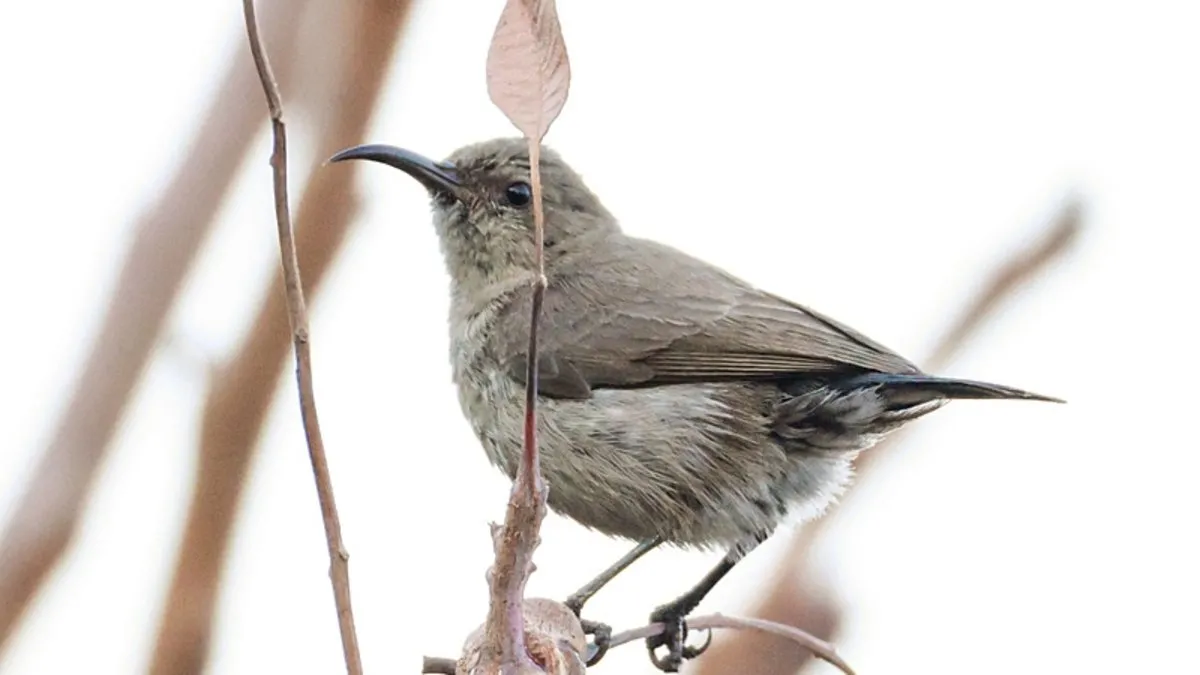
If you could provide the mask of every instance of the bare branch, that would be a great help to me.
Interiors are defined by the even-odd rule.
[[[349,583],[348,554],[343,544],[339,519],[316,407],[311,361],[308,321],[290,215],[287,184],[287,155],[286,132],[279,91],[259,34],[253,0],[242,0],[248,36],[253,59],[264,89],[272,124],[273,149],[270,161],[273,172],[276,217],[290,323],[295,354],[301,413],[325,529],[331,569],[330,573],[347,670],[352,675],[362,675],[362,666],[354,623]]]
[[[28,605],[73,538],[94,479],[136,385],[153,352],[167,316],[243,160],[261,120],[259,109],[245,104],[259,85],[248,66],[246,54],[238,51],[189,146],[179,153],[186,158],[157,202],[140,215],[110,303],[73,393],[41,458],[0,539],[0,653]],[[304,1],[274,2],[266,33],[274,48],[285,54],[293,51]]]
[[[199,447],[198,472],[183,541],[160,625],[150,672],[156,675],[190,675],[204,670],[223,562],[256,445],[289,352],[288,319],[282,275],[273,275],[251,329],[233,359],[221,369],[205,402]],[[308,107],[328,106],[319,118],[327,121],[315,144],[319,155],[360,141],[369,124],[412,3],[408,0],[370,0],[341,4],[336,11],[354,12],[346,21],[349,37],[301,46],[304,53],[328,52],[327,60],[339,56],[344,66],[329,76],[338,79],[339,96],[334,99],[317,98],[322,87],[309,87],[290,96],[303,99]],[[355,212],[354,171],[314,171],[310,175],[295,217],[295,234],[302,284],[311,300],[343,246]],[[253,89],[239,100],[250,100]],[[252,76],[253,86],[262,87]]]

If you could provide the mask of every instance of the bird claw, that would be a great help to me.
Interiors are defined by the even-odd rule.
[[[588,620],[580,620],[585,635],[590,635],[593,639],[587,646],[585,661],[587,667],[593,666],[601,660],[607,652],[611,644],[612,628],[606,624]]]
[[[682,655],[685,660],[693,659],[701,655],[711,646],[713,639],[713,635],[711,629],[705,629],[705,642],[701,645],[697,647],[688,645],[684,645]]]
[[[705,643],[697,647],[686,644],[688,630],[685,617],[681,616],[675,608],[668,605],[657,610],[651,616],[651,623],[663,623],[664,629],[658,634],[647,638],[646,642],[651,662],[660,670],[666,673],[678,673],[684,659],[693,659],[705,652],[712,643],[712,633],[708,630]],[[667,646],[667,653],[661,657],[656,653],[660,646]]]

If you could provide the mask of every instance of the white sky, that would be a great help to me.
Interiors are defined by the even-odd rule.
[[[1016,300],[950,372],[1066,397],[1068,407],[1013,403],[957,403],[929,418],[851,503],[818,569],[853,609],[839,646],[860,673],[1153,672],[1195,663],[1200,556],[1195,549],[1198,449],[1187,421],[1195,411],[1195,303],[1200,149],[1197,8],[1189,3],[1014,2],[992,7],[956,2],[732,3],[559,0],[574,76],[569,104],[547,140],[578,168],[632,233],[662,239],[851,324],[918,360],[996,260],[1031,239],[1072,190],[1088,199],[1088,232],[1075,255]],[[244,48],[239,2],[8,3],[0,12],[0,139],[6,246],[0,247],[0,429],[0,514],[6,517],[72,383],[113,283],[135,216],[173,170],[231,50]],[[364,208],[350,242],[312,311],[318,400],[348,545],[360,638],[368,673],[416,673],[421,654],[452,656],[484,614],[489,520],[501,517],[508,483],[488,465],[462,419],[448,377],[444,274],[421,188],[395,170],[360,169]],[[230,355],[277,264],[265,130],[170,324],[169,341],[149,370],[102,474],[80,537],[0,664],[3,674],[126,673],[144,669],[188,499],[205,362]],[[211,673],[339,673],[342,667],[321,528],[289,370],[265,437],[231,555],[210,666]],[[441,156],[460,145],[512,131],[485,95],[484,59],[500,0],[421,1],[368,139]],[[589,606],[591,615],[628,628],[697,579],[716,556],[666,550],[641,563]],[[628,547],[551,516],[529,593],[562,597]],[[733,612],[742,608],[785,544],[786,532],[744,563],[701,608]],[[639,645],[616,650],[598,672],[652,672]],[[294,196],[312,155],[297,139]]]

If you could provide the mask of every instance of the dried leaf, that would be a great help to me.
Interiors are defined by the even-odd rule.
[[[554,0],[507,0],[494,33],[487,60],[487,84],[490,99],[528,139],[540,142],[561,111],[567,99],[570,79],[569,61],[558,19]]]

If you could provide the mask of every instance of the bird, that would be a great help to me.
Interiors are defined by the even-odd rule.
[[[815,310],[767,291],[671,245],[630,235],[573,168],[552,147],[538,145],[544,228],[544,301],[539,325],[537,425],[549,509],[588,528],[637,545],[565,602],[579,615],[586,601],[634,561],[661,545],[725,552],[721,560],[693,589],[653,610],[651,619],[668,627],[646,643],[651,661],[663,672],[674,672],[705,649],[686,645],[686,617],[732,568],[785,521],[804,522],[820,516],[851,482],[855,457],[894,431],[956,399],[1062,400],[1002,385],[933,375],[873,339]],[[467,144],[440,161],[388,144],[366,144],[344,149],[328,161],[364,160],[390,165],[415,179],[426,189],[449,281],[449,356],[460,408],[491,463],[513,479],[521,454],[533,283],[539,273],[535,254],[529,141],[506,137]],[[606,649],[607,627],[592,621],[595,644],[588,663],[598,661]],[[793,263],[800,268],[809,252],[798,252]]]

